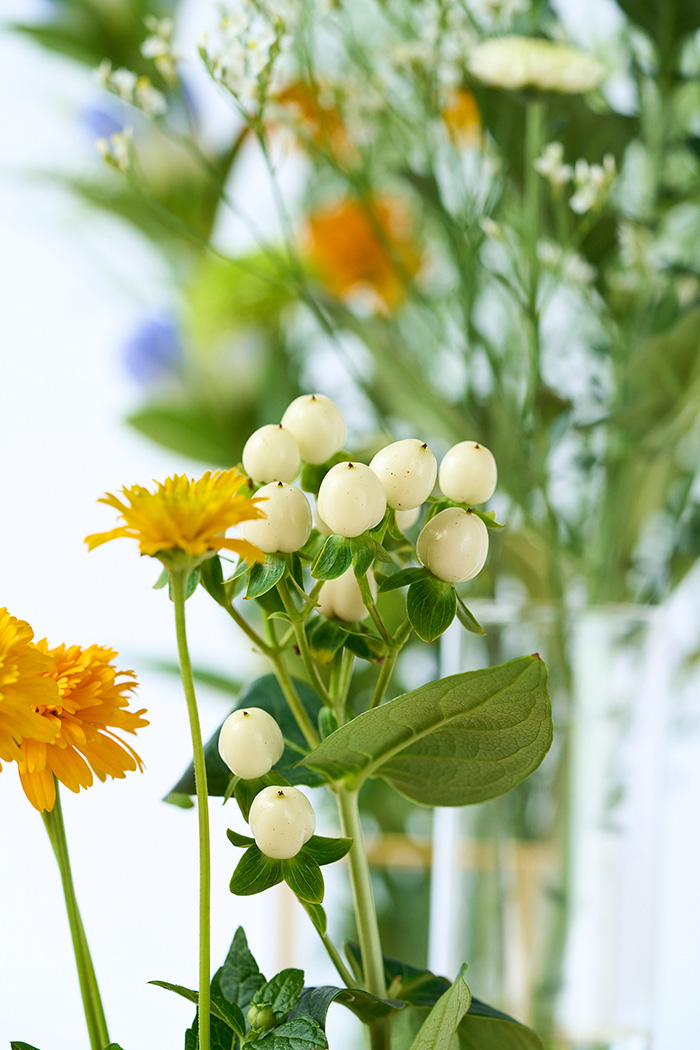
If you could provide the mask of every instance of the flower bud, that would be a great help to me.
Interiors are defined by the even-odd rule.
[[[266,518],[245,521],[242,526],[245,539],[266,553],[279,552],[294,552],[305,544],[312,529],[312,512],[308,501],[301,489],[279,482],[273,482],[260,488],[256,495],[266,500],[260,506]]]
[[[418,507],[428,498],[434,486],[437,474],[437,461],[427,445],[419,440],[411,438],[395,442],[380,450],[370,462],[370,467],[380,479],[385,493],[388,505],[396,510],[409,510]]]
[[[258,483],[266,483],[278,481],[291,482],[298,472],[300,465],[300,453],[294,436],[280,424],[276,425],[269,424],[259,428],[251,434],[243,449],[242,461],[245,472]]]
[[[297,855],[303,846],[314,834],[316,823],[315,814],[310,802],[302,792],[291,786],[282,787],[274,785],[263,789],[254,799],[249,811],[249,824],[258,848],[267,856],[277,859],[288,859]]]
[[[340,577],[324,582],[320,590],[318,600],[318,610],[320,614],[328,618],[333,618],[349,622],[356,622],[365,619],[369,614],[364,604],[359,585],[351,565]],[[367,576],[372,596],[376,598],[377,589],[372,570],[368,569]]]
[[[334,534],[349,537],[355,537],[379,524],[386,510],[386,499],[381,482],[374,472],[363,463],[345,462],[333,466],[324,477],[319,490],[317,507],[320,516]]]
[[[298,396],[287,408],[282,418],[282,426],[295,436],[303,461],[310,464],[323,464],[341,449],[345,440],[346,426],[341,412],[332,400],[320,394]]]
[[[471,441],[463,441],[449,449],[442,461],[439,472],[439,485],[444,495],[456,502],[472,505],[476,505],[486,502],[493,494],[497,481],[497,469],[495,460],[489,449],[479,443]]]
[[[265,1031],[273,1027],[275,1023],[275,1019],[272,1006],[267,1004],[252,1004],[247,1014],[247,1018],[251,1028],[260,1031]]]
[[[219,734],[219,754],[231,771],[238,776],[246,780],[258,778],[266,774],[282,756],[284,749],[284,740],[279,725],[269,713],[259,708],[251,707],[234,711],[225,721]]]
[[[435,515],[423,528],[418,538],[416,550],[420,560],[436,577],[451,583],[463,582],[476,576],[485,563],[489,544],[488,529],[477,515],[461,508],[448,508]]]

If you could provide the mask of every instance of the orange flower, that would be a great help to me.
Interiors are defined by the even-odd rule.
[[[173,551],[181,551],[193,558],[201,559],[220,549],[232,550],[249,562],[263,562],[264,554],[247,541],[226,538],[225,533],[228,528],[243,521],[266,516],[257,504],[261,500],[240,495],[238,491],[248,480],[234,468],[227,471],[207,472],[197,481],[184,475],[176,475],[157,485],[155,493],[139,485],[122,489],[127,504],[110,493],[98,501],[118,510],[125,524],[108,532],[89,535],[85,540],[90,550],[115,538],[132,538],[138,541],[141,554],[157,557]]]
[[[442,118],[446,126],[451,139],[456,145],[471,146],[478,146],[482,139],[482,127],[480,115],[476,100],[472,92],[463,88],[459,88],[450,93],[445,107],[442,112]]]
[[[126,710],[136,683],[133,671],[117,671],[110,662],[118,655],[112,650],[94,645],[87,648],[61,646],[50,650],[45,639],[36,645],[50,666],[44,681],[52,686],[55,696],[35,705],[42,732],[22,740],[18,760],[20,779],[27,798],[37,810],[52,810],[55,800],[55,777],[74,793],[93,784],[93,772],[103,782],[107,777],[124,778],[127,771],[142,770],[142,762],[134,750],[112,730],[117,729],[131,733],[149,723],[143,718],[144,710],[134,712]]]
[[[293,130],[298,130],[305,139],[318,148],[327,151],[339,159],[343,158],[348,159],[352,149],[345,126],[337,107],[332,104],[326,104],[323,94],[318,88],[303,81],[296,81],[279,93],[275,100],[283,115],[291,118]]]
[[[318,209],[309,218],[310,260],[320,278],[332,293],[340,297],[359,288],[369,287],[380,297],[389,309],[396,308],[406,295],[406,283],[418,272],[421,257],[407,212],[397,201],[384,197],[363,204],[350,198],[333,205]]]
[[[11,761],[20,758],[20,742],[24,736],[32,736],[45,743],[53,740],[56,734],[55,728],[44,721],[37,712],[37,705],[53,703],[58,697],[56,683],[42,676],[51,667],[51,661],[32,643],[33,632],[29,624],[10,615],[6,608],[0,608],[0,760]]]

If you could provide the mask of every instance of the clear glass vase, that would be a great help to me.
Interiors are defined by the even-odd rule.
[[[487,631],[486,638],[451,629],[442,642],[443,675],[499,663],[527,652],[539,652],[549,665],[556,741],[540,769],[513,792],[480,806],[435,812],[430,963],[435,971],[451,974],[467,959],[473,993],[534,1027],[551,1050],[650,1050],[656,938],[661,822],[669,669],[661,635],[660,610],[652,607],[604,607],[572,612],[548,606],[519,608],[475,602],[472,609]]]

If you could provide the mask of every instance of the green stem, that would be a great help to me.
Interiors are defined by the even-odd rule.
[[[394,648],[389,651],[384,659],[374,690],[369,707],[371,709],[379,706],[383,700],[395,665],[399,650],[398,648]]]
[[[53,809],[42,813],[42,818],[50,840],[60,873],[83,1005],[90,1042],[91,1050],[104,1050],[110,1041],[98,986],[76,897],[69,857],[58,784],[55,781],[56,797]]]
[[[235,607],[232,602],[222,605],[237,625],[264,655],[270,656],[273,651],[265,642],[261,637],[248,623]]]
[[[274,653],[270,656],[278,682],[290,709],[310,749],[314,749],[320,742],[320,738],[301,701],[292,679],[284,664],[282,657],[279,653]]]
[[[295,638],[303,662],[311,683],[326,706],[332,706],[330,697],[316,665],[312,657],[303,623],[292,600],[286,581],[282,578],[277,585],[278,592],[294,629]]]
[[[394,645],[383,622],[379,613],[366,575],[357,578],[363,602],[383,639],[390,648]]]
[[[353,901],[361,954],[364,979],[367,991],[385,1000],[387,992],[381,943],[371,883],[370,871],[364,846],[358,803],[358,792],[339,786],[336,792],[342,831],[344,836],[352,838],[354,842],[348,854]],[[389,1027],[384,1019],[369,1025],[372,1050],[384,1050],[388,1049]]]
[[[326,932],[322,932],[316,924],[311,915],[309,907],[301,900],[302,904],[312,920],[314,927],[318,933],[341,979],[348,988],[357,988],[358,984],[348,968],[345,964],[338,950]]]
[[[210,844],[208,798],[206,767],[193,678],[186,634],[185,611],[185,586],[188,570],[171,571],[177,642],[181,677],[186,700],[192,741],[198,816],[200,877],[199,884],[199,1050],[210,1050]]]
[[[544,135],[544,106],[542,100],[538,99],[529,102],[526,108],[524,193],[525,247],[527,262],[527,292],[531,355],[530,368],[531,399],[535,395],[540,383],[538,294],[539,284],[539,264],[537,249],[541,228],[541,206],[542,180],[534,166],[542,148]]]

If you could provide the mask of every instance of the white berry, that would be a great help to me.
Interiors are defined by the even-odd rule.
[[[314,509],[313,516],[314,526],[321,535],[328,536],[332,535],[332,531],[322,518],[318,511],[318,505]]]
[[[444,495],[456,502],[476,505],[486,502],[493,494],[497,481],[497,468],[495,460],[489,449],[479,443],[471,441],[463,441],[450,448],[443,459],[439,471],[439,485]]]
[[[355,537],[379,524],[386,510],[386,499],[383,487],[377,475],[366,465],[353,462],[345,462],[333,466],[324,477],[318,493],[318,513],[334,534],[349,537]]]
[[[382,483],[389,507],[399,510],[409,510],[420,506],[428,497],[433,489],[437,475],[437,461],[425,442],[411,438],[392,443],[379,451],[370,462],[370,467],[377,475]]]
[[[257,845],[264,854],[275,859],[288,859],[298,854],[301,849],[314,833],[316,825],[316,819],[312,805],[303,793],[294,787],[273,785],[265,788],[257,794],[250,808],[249,817],[249,824]]]
[[[416,550],[421,563],[440,579],[454,583],[463,582],[476,576],[485,563],[489,544],[488,529],[478,516],[461,508],[448,508],[435,515],[423,528],[418,538]]]
[[[361,621],[368,616],[368,611],[363,601],[359,585],[351,565],[339,578],[324,582],[319,593],[318,604],[318,611],[327,618],[333,618],[349,622]],[[370,568],[367,573],[367,577],[372,595],[375,599],[377,591],[373,573]]]
[[[267,483],[275,481],[291,482],[299,471],[301,456],[294,436],[281,425],[268,424],[252,433],[243,449],[242,461],[245,472],[258,483]]]
[[[243,522],[242,528],[245,539],[266,553],[279,552],[294,552],[304,545],[310,534],[312,526],[312,511],[306,496],[297,488],[280,482],[263,485],[255,495],[265,500],[259,504],[266,517]]]
[[[287,408],[282,418],[282,426],[293,434],[296,440],[303,460],[310,464],[323,464],[341,449],[345,440],[346,426],[341,412],[332,400],[320,394],[298,396]]]
[[[420,515],[420,508],[418,507],[409,510],[400,510],[396,512],[396,523],[399,529],[404,532],[412,526],[418,519]]]
[[[258,778],[267,773],[282,756],[284,749],[284,740],[280,727],[273,717],[263,709],[252,707],[234,711],[225,721],[219,734],[219,754],[231,771],[238,776],[246,780]]]

